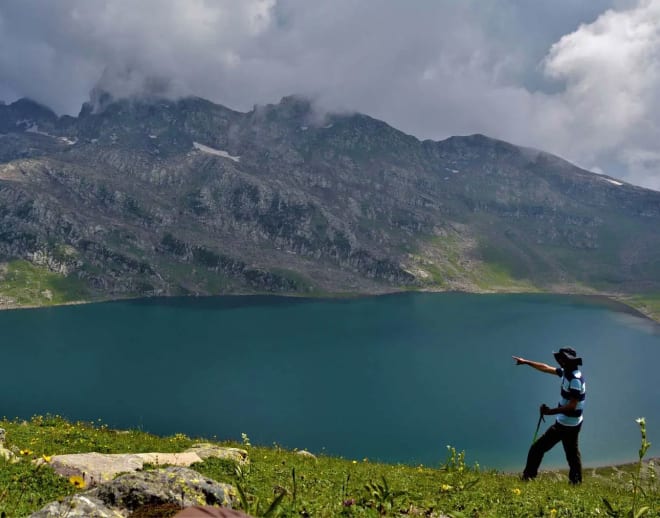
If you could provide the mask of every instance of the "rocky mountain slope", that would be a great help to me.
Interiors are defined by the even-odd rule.
[[[398,289],[529,290],[624,293],[660,292],[660,194],[580,169],[552,155],[478,135],[423,142],[365,114],[317,116],[308,102],[294,96],[243,114],[198,98],[115,100],[98,91],[77,117],[57,117],[51,110],[25,99],[0,107],[0,295],[8,305],[17,300],[11,289],[41,273],[34,297],[54,298],[53,291],[63,290],[69,298],[108,298],[139,295],[205,294],[269,292],[288,293],[376,293]]]

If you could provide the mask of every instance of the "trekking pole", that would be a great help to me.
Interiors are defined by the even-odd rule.
[[[539,429],[542,421],[544,421],[544,415],[539,411],[540,414],[536,429],[534,435],[533,439],[532,444],[536,442],[538,434]]]

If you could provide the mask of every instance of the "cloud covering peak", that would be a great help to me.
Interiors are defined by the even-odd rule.
[[[315,0],[172,0],[57,0],[4,0],[0,5],[0,100],[28,96],[62,113],[75,114],[94,88],[111,93],[114,97],[195,95],[242,110],[295,93],[313,97],[320,109],[362,111],[419,137],[438,139],[457,134],[480,133],[553,152],[586,167],[660,190],[660,154],[656,150],[660,121],[659,101],[660,0],[561,0],[534,2],[523,0],[478,1],[420,0],[414,4],[381,0],[324,2]]]

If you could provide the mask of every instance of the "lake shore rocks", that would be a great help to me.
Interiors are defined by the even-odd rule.
[[[249,462],[247,451],[237,448],[222,447],[208,443],[199,443],[181,453],[162,453],[158,452],[130,454],[103,454],[94,452],[77,454],[55,455],[51,458],[50,465],[55,472],[64,477],[80,476],[87,487],[110,481],[120,474],[142,470],[146,464],[158,466],[176,466],[187,467],[210,458],[217,458],[226,459],[242,466]]]
[[[212,480],[188,468],[174,466],[162,469],[124,474],[109,482],[103,483],[92,489],[49,504],[39,511],[32,514],[29,518],[52,518],[64,516],[71,518],[124,518],[143,506],[178,505],[182,509],[194,506],[218,506],[230,509],[237,503],[237,492],[233,486]]]

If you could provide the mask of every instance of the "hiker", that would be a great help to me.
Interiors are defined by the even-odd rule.
[[[517,365],[528,365],[542,372],[557,375],[562,378],[561,387],[561,398],[557,407],[550,408],[544,404],[540,407],[541,416],[548,415],[556,415],[556,422],[548,428],[544,434],[532,444],[529,451],[525,468],[522,476],[522,480],[530,480],[536,477],[544,455],[561,440],[569,467],[569,479],[572,484],[578,484],[582,482],[582,474],[581,457],[578,445],[578,437],[581,429],[583,418],[583,410],[586,392],[586,384],[579,367],[582,363],[582,359],[578,357],[574,349],[566,347],[552,353],[561,367],[557,368],[544,363],[537,362],[514,356]]]

